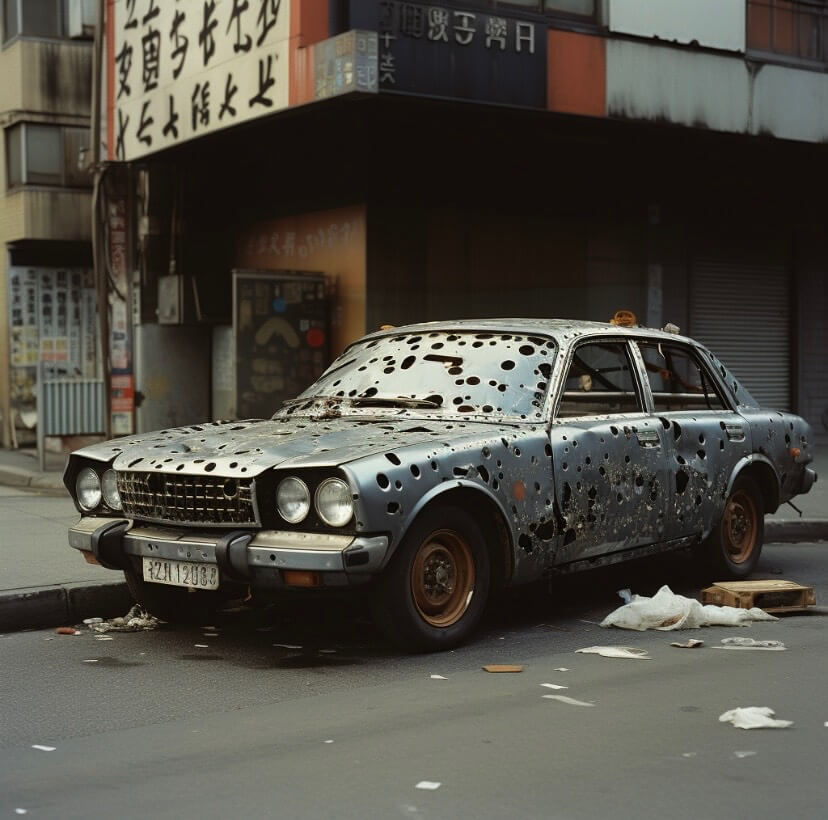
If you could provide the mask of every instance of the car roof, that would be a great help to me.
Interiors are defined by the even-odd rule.
[[[697,344],[693,339],[661,330],[639,326],[627,327],[594,321],[567,319],[507,318],[471,319],[444,320],[384,328],[363,338],[378,338],[396,335],[402,333],[450,332],[460,330],[472,331],[535,334],[551,336],[559,342],[568,344],[581,337],[594,335],[651,337],[661,340],[680,341]]]

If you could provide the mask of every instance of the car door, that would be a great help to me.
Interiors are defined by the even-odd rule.
[[[552,563],[558,564],[640,546],[662,540],[666,505],[665,491],[667,472],[664,456],[664,428],[646,409],[643,386],[629,342],[622,338],[601,337],[581,341],[570,351],[559,386],[550,437],[556,498],[563,525]]]
[[[665,534],[670,539],[702,534],[721,516],[728,482],[738,461],[750,452],[749,432],[743,418],[729,405],[726,392],[704,360],[692,345],[679,341],[642,340],[636,342],[646,371],[652,397],[653,411],[666,434],[665,453],[669,467]]]

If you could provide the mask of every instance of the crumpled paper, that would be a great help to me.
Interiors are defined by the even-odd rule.
[[[727,711],[719,716],[719,722],[731,722],[734,727],[744,729],[779,728],[786,728],[793,725],[793,721],[787,720],[773,719],[774,710],[769,707],[738,707]]]
[[[103,633],[111,631],[124,632],[146,631],[155,629],[162,623],[159,619],[149,613],[138,604],[135,604],[125,616],[88,624],[89,629],[98,633]],[[99,619],[88,619],[97,621]]]
[[[630,595],[628,590],[619,592],[622,598],[629,601],[608,615],[601,623],[602,627],[615,626],[621,628],[643,631],[650,629],[667,630],[687,629],[713,625],[728,626],[743,626],[752,621],[774,621],[779,619],[758,608],[744,609],[726,606],[702,605],[699,601],[675,594],[665,584],[652,598],[636,595]]]
[[[713,649],[750,650],[779,651],[787,650],[783,642],[776,640],[758,640],[746,637],[733,637],[722,639],[721,642],[722,646],[714,646]]]
[[[644,659],[648,660],[652,659],[649,655],[646,649],[636,647],[618,646],[593,646],[575,650],[576,653],[595,654],[611,658]]]

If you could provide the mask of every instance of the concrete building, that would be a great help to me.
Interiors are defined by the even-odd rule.
[[[192,0],[173,4],[111,0],[107,4],[102,143],[117,221],[126,213],[130,356],[122,356],[116,389],[126,431],[129,413],[141,430],[235,414],[241,390],[258,390],[274,409],[286,383],[281,369],[241,386],[234,350],[244,334],[259,334],[264,369],[276,319],[292,299],[289,285],[251,285],[250,298],[242,297],[241,283],[266,271],[322,273],[330,306],[327,354],[337,354],[349,340],[380,325],[450,317],[553,316],[607,320],[622,307],[653,327],[669,321],[711,346],[767,406],[794,410],[806,417],[823,443],[828,435],[828,366],[825,359],[828,263],[826,180],[828,129],[828,7],[814,0],[479,0],[419,2],[392,0]],[[307,325],[278,339],[296,361],[313,359],[302,346]]]
[[[38,366],[49,378],[95,377],[100,369],[96,330],[95,295],[90,244],[92,176],[82,163],[82,148],[88,147],[95,3],[53,0],[0,0],[0,265],[0,438],[4,447],[33,439],[37,405]]]

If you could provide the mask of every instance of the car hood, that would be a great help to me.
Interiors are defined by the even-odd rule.
[[[369,420],[350,417],[320,421],[306,418],[209,423],[160,431],[126,439],[111,440],[76,451],[73,455],[107,462],[114,458],[115,470],[152,471],[193,474],[213,474],[236,477],[253,477],[270,468],[335,467],[360,458],[427,442],[459,437],[499,437],[504,428],[490,423],[468,423],[379,419]]]

